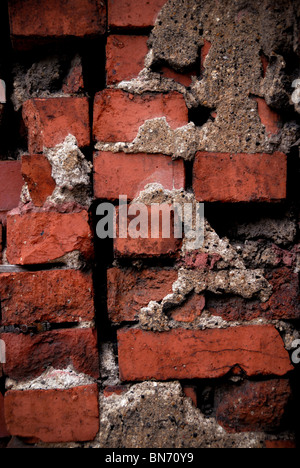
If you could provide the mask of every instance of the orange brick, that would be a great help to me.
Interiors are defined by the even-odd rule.
[[[266,202],[279,201],[286,198],[287,182],[287,157],[282,153],[277,152],[271,155],[267,154],[240,154],[218,153],[210,153],[198,152],[196,155],[193,172],[194,177],[193,186],[194,192],[197,200],[203,202]]]

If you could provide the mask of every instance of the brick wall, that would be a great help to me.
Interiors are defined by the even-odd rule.
[[[206,448],[210,447],[295,448],[298,439],[300,318],[299,291],[300,253],[299,244],[299,104],[292,99],[293,81],[300,76],[300,2],[280,2],[277,8],[267,0],[242,2],[155,0],[47,0],[9,0],[1,5],[1,39],[5,52],[0,60],[0,338],[5,345],[6,359],[0,366],[0,446],[18,446],[130,448]],[[149,238],[152,205],[163,204],[169,206],[204,203],[204,240],[197,248],[189,242],[188,234],[165,236],[160,227],[155,238]],[[119,196],[126,197],[126,230],[133,219],[134,203],[144,204],[147,226],[138,238],[123,236],[119,225],[124,204],[116,210],[118,226],[115,239],[100,239],[99,225],[105,213],[98,206],[118,207]],[[176,221],[171,214],[171,228]]]

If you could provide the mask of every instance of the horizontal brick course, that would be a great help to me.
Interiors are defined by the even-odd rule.
[[[119,330],[118,337],[120,376],[123,381],[140,381],[154,379],[158,380],[219,378],[224,376],[238,365],[247,376],[251,377],[259,375],[275,375],[282,376],[293,369],[288,353],[278,332],[273,326],[250,326],[198,331],[178,329],[163,333],[146,332],[138,329]]]
[[[5,413],[7,424],[12,435],[25,438],[34,441],[40,441],[48,443],[71,442],[80,442],[93,440],[97,435],[99,428],[98,390],[96,384],[66,389],[13,391],[9,391],[5,397]]]
[[[34,45],[41,39],[45,42],[49,42],[54,39],[60,39],[70,37],[82,38],[105,34],[106,28],[106,11],[105,2],[94,0],[68,0],[67,2],[63,0],[47,0],[46,3],[39,0],[9,0],[9,10],[11,31],[11,35],[14,47],[22,50]]]
[[[272,380],[261,382],[244,382],[239,385],[232,386],[227,388],[218,390],[216,397],[216,416],[218,423],[231,433],[238,432],[271,432],[279,429],[287,412],[288,403],[291,396],[291,388],[288,380]]]
[[[174,129],[188,124],[188,110],[183,96],[175,91],[168,94],[145,94],[141,96],[130,94],[120,90],[112,89],[107,89],[95,95],[94,108],[94,121],[93,128],[94,140],[102,142],[132,142],[137,135],[139,128],[144,124],[146,120],[165,117],[169,125]]]
[[[185,170],[183,160],[174,161],[168,156],[157,154],[133,154],[102,152],[97,152],[94,157],[94,196],[98,198],[112,200],[117,200],[120,195],[126,195],[130,201],[139,195],[140,191],[144,190],[147,185],[153,183],[160,183],[166,190],[181,189],[185,188]]]
[[[165,238],[162,228],[161,221],[159,228],[158,237],[154,238],[151,228],[152,213],[151,212],[151,206],[146,206],[146,208],[142,215],[137,213],[137,216],[127,214],[127,230],[120,232],[119,227],[120,223],[119,218],[119,210],[117,210],[116,223],[116,237],[114,240],[114,253],[115,257],[143,258],[154,257],[176,257],[179,253],[183,239],[176,238],[174,226],[175,216],[174,211],[170,210],[171,211],[165,215],[170,217],[170,230],[167,236]],[[140,233],[141,237],[135,238],[130,236],[130,227],[131,221],[135,223],[138,216],[141,216],[144,221],[144,213],[148,213],[148,230],[144,224],[140,228]]]
[[[24,380],[41,375],[48,367],[53,367],[59,369],[63,369],[72,364],[77,373],[84,373],[94,378],[99,378],[99,364],[96,332],[91,329],[67,329],[46,332],[31,336],[31,335],[12,333],[6,333],[0,334],[0,338],[5,342],[6,348],[6,362],[3,366],[5,375],[13,379],[20,380]]]
[[[92,235],[89,223],[89,217],[87,211],[81,211],[77,213],[61,213],[43,211],[39,212],[32,212],[21,214],[9,214],[7,224],[7,258],[11,264],[23,265],[42,264],[57,260],[65,255],[74,251],[80,251],[85,258],[90,258],[93,254],[92,239]]]
[[[166,0],[140,0],[137,4],[135,0],[108,0],[108,23],[110,27],[127,29],[144,28],[153,26],[160,10],[166,2]]]
[[[283,153],[265,154],[240,154],[218,153],[207,153],[197,152],[193,172],[193,188],[197,200],[203,202],[266,202],[279,201],[286,198],[287,173],[287,158]]]
[[[60,323],[68,323],[86,321],[91,321],[94,319],[93,286],[92,275],[88,273],[84,273],[74,270],[56,270],[52,271],[29,272],[7,273],[0,274],[0,294],[2,321],[2,325],[27,324],[27,325],[41,322]]]

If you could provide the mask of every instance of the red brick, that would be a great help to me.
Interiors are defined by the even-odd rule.
[[[61,97],[59,98],[35,99],[26,101],[23,106],[23,117],[28,133],[28,149],[31,154],[43,152],[44,148],[51,148],[64,141],[69,134],[75,135],[80,148],[89,146],[90,142],[89,108],[88,99],[81,97]]]
[[[95,95],[94,110],[94,138],[96,141],[111,142],[132,142],[137,135],[139,128],[149,119],[166,117],[168,124],[174,129],[188,124],[188,111],[183,96],[175,91],[168,94],[155,94],[133,95],[120,90],[107,89]]]
[[[220,255],[216,254],[211,255],[203,253],[199,253],[198,251],[193,251],[195,252],[190,252],[185,255],[184,260],[184,267],[190,269],[207,269],[212,270],[217,262],[223,258]]]
[[[122,28],[126,29],[131,28],[142,28],[154,26],[158,14],[167,0],[139,0],[138,4],[135,0],[108,0],[108,26],[115,28]]]
[[[270,449],[296,449],[297,447],[295,442],[290,440],[270,440],[265,442],[265,448]]]
[[[253,300],[249,301],[239,297],[224,298],[220,299],[216,298],[208,300],[207,309],[212,315],[220,316],[227,321],[249,321],[261,317],[270,320],[298,320],[300,317],[300,298],[299,279],[297,274],[287,268],[281,268],[269,272],[265,272],[265,277],[273,287],[273,291],[271,297],[267,302],[263,303],[257,300]]]
[[[263,78],[265,78],[269,64],[269,60],[267,56],[262,52],[261,51],[260,56],[262,65],[263,73]]]
[[[115,395],[119,396],[127,392],[128,390],[129,389],[125,386],[109,386],[105,388],[103,392],[104,397],[107,398],[113,395]]]
[[[133,200],[149,183],[158,183],[168,190],[185,188],[185,170],[183,160],[172,161],[171,157],[160,154],[133,154],[102,152],[97,152],[94,157],[94,193],[96,198],[112,200],[118,200],[120,195],[127,195],[129,200]]]
[[[265,126],[267,133],[268,136],[276,135],[279,133],[280,127],[280,122],[281,120],[279,114],[278,114],[269,107],[266,102],[264,98],[256,97],[253,99],[257,102],[258,106],[258,113],[262,124]]]
[[[136,77],[144,67],[144,61],[148,51],[147,43],[148,39],[148,36],[141,36],[113,35],[108,37],[106,51],[106,63],[107,85],[112,85],[120,82],[124,80],[130,80]]]
[[[4,409],[4,398],[1,392],[0,395],[0,439],[3,438],[10,437],[10,433],[8,431],[5,420]]]
[[[39,45],[42,43],[67,37],[75,37],[79,38],[92,37],[105,34],[106,28],[106,11],[105,2],[94,0],[47,0],[47,2],[42,2],[39,0],[9,0],[9,13],[10,19],[11,35],[14,47],[18,49],[25,49],[33,45]]]
[[[63,93],[68,94],[73,94],[81,92],[84,90],[84,81],[83,74],[82,61],[80,57],[76,56],[72,61],[70,70],[67,76],[64,81],[62,88]]]
[[[148,216],[148,233],[142,227],[140,231],[143,236],[149,236],[146,238],[134,238],[130,236],[129,229],[127,232],[127,238],[121,238],[121,233],[119,233],[119,211],[118,211],[116,224],[117,226],[116,238],[114,240],[114,251],[115,257],[130,257],[135,258],[160,257],[162,256],[175,257],[181,248],[182,240],[174,237],[174,220],[175,216],[173,211],[170,212],[170,238],[163,238],[161,222],[159,228],[159,238],[151,238],[151,206],[147,206]],[[128,227],[130,227],[130,223],[138,217],[129,215],[128,216]],[[126,235],[122,232],[122,236]]]
[[[162,77],[166,78],[171,79],[183,85],[184,86],[189,87],[192,83],[192,76],[197,77],[196,72],[180,73],[173,70],[165,66],[161,68],[160,73]]]
[[[46,443],[73,442],[81,442],[94,440],[99,430],[99,416],[98,393],[97,384],[83,386],[67,389],[12,391],[7,392],[5,398],[5,413],[7,424],[12,435],[29,439],[35,439]]]
[[[195,160],[193,173],[194,177],[193,187],[195,195],[198,201],[207,202],[265,202],[278,201],[286,198],[287,170],[287,157],[283,154],[277,152],[271,155],[265,154],[240,154],[218,153],[206,153],[198,152]]]
[[[22,157],[22,171],[23,179],[27,184],[32,201],[35,206],[39,207],[43,206],[49,196],[51,196],[56,186],[55,182],[52,177],[52,168],[50,163],[47,158],[43,155],[27,155]]]
[[[185,385],[184,387],[183,385],[183,391],[186,397],[191,399],[196,407],[197,407],[198,402],[197,393],[197,388],[194,386],[189,386]]]
[[[12,333],[7,333],[0,335],[1,339],[6,343],[6,364],[3,365],[4,373],[9,377],[18,380],[23,380],[41,375],[47,367],[53,367],[59,369],[63,369],[72,364],[78,373],[84,373],[95,378],[99,378],[99,364],[96,332],[91,329],[66,329],[64,330],[50,331],[31,336],[31,335]]]
[[[68,253],[75,251],[81,252],[86,258],[90,258],[93,252],[92,239],[92,235],[89,223],[89,216],[87,212],[83,211],[71,213],[62,213],[42,211],[40,212],[30,212],[22,214],[15,214],[11,212],[8,217],[7,226],[7,256],[9,263],[22,265],[41,264],[53,261],[59,259]]]
[[[177,280],[178,274],[175,270],[168,269],[150,268],[140,271],[132,269],[128,269],[110,268],[107,273],[108,309],[109,318],[112,322],[133,321],[137,320],[140,309],[148,305],[150,301],[160,301],[166,296],[172,292],[172,285]]]
[[[121,380],[126,381],[141,381],[154,379],[163,381],[175,379],[189,379],[219,378],[224,376],[237,365],[250,377],[260,375],[273,375],[282,376],[294,369],[279,333],[273,326],[248,326],[224,329],[202,330],[174,330],[162,333],[147,332],[137,329],[123,329],[118,332],[119,362]]]
[[[0,164],[0,215],[3,215],[2,221],[6,220],[6,212],[7,212],[15,208],[19,205],[21,192],[23,186],[23,182],[21,170],[21,161],[1,161]]]
[[[199,295],[195,294],[188,299],[183,305],[178,307],[171,312],[172,319],[179,322],[190,323],[195,321],[199,317],[200,317],[205,306],[205,295]]]
[[[84,273],[74,270],[55,270],[53,271],[6,273],[0,274],[0,297],[1,303],[2,325],[27,324],[27,325],[41,322],[60,323],[69,323],[85,321],[91,321],[94,319],[93,286],[92,275],[88,273]]]
[[[1,223],[0,224],[0,266],[2,263],[2,259],[3,243],[3,227]]]
[[[282,429],[281,425],[286,414],[289,401],[291,394],[291,388],[288,380],[271,380],[263,382],[244,382],[237,386],[232,386],[218,391],[216,395],[216,416],[218,423],[230,433],[239,432],[271,432]]]

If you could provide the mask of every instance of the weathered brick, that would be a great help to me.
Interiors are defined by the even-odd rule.
[[[97,141],[110,142],[132,142],[137,135],[139,128],[149,119],[165,117],[169,125],[174,129],[188,124],[188,110],[183,96],[175,91],[168,94],[155,94],[133,95],[121,90],[107,89],[95,95],[94,110],[94,124],[93,128],[94,138]]]
[[[91,321],[94,319],[93,286],[92,275],[89,273],[84,273],[74,270],[55,270],[52,271],[5,273],[0,275],[0,297],[1,305],[2,325],[27,324],[27,325],[41,322],[58,323],[69,323],[85,321]]]
[[[262,303],[258,300],[246,300],[240,297],[220,298],[210,298],[207,303],[207,309],[212,315],[221,316],[224,320],[231,321],[249,321],[261,317],[271,320],[298,320],[300,317],[300,298],[299,279],[297,274],[287,268],[281,268],[265,273],[265,277],[273,287],[273,292],[268,302]]]
[[[168,236],[164,237],[163,234],[162,223],[160,222],[158,238],[154,238],[152,233],[151,226],[152,221],[151,206],[147,206],[148,218],[147,222],[148,226],[148,230],[146,227],[146,223],[140,226],[140,234],[142,237],[135,238],[130,236],[130,224],[136,220],[137,216],[132,215],[128,215],[127,220],[128,232],[119,232],[119,210],[117,210],[116,225],[116,237],[114,240],[114,253],[115,257],[129,257],[136,258],[159,257],[163,256],[172,257],[176,257],[180,249],[183,240],[175,237],[174,229],[175,213],[171,210],[167,215],[170,219],[170,231]],[[142,222],[144,219],[144,213],[142,216]],[[126,233],[127,237],[123,238]]]
[[[174,161],[168,156],[157,154],[133,154],[102,152],[97,152],[94,157],[94,194],[96,198],[115,200],[119,199],[119,195],[127,195],[128,199],[133,200],[149,183],[159,183],[166,189],[170,190],[175,189],[181,189],[185,187],[185,170],[183,160]]]
[[[51,148],[64,141],[69,134],[75,135],[80,148],[89,146],[90,140],[89,106],[87,97],[58,97],[56,98],[38,99],[34,99],[26,101],[23,106],[23,119],[28,131],[28,149],[31,154],[42,153],[45,147]]]
[[[172,292],[172,285],[176,280],[178,275],[176,271],[171,269],[148,268],[140,271],[132,269],[126,269],[112,268],[107,271],[108,311],[109,317],[112,322],[136,321],[141,308],[147,306],[150,301],[160,301],[166,296]]]
[[[1,161],[0,164],[0,220],[6,223],[6,213],[11,210],[15,208],[19,205],[20,197],[23,184],[21,169],[21,161]]]
[[[67,389],[12,391],[7,392],[5,398],[5,415],[8,427],[12,435],[25,438],[48,443],[71,442],[81,442],[93,440],[97,435],[99,428],[99,416],[98,391],[96,383],[89,385]]]
[[[9,12],[12,42],[14,47],[18,49],[23,49],[49,41],[70,37],[85,38],[105,34],[106,28],[106,11],[105,2],[94,0],[47,0],[46,3],[39,0],[9,0]]]
[[[139,0],[138,4],[135,0],[108,0],[108,25],[113,28],[122,28],[126,29],[133,28],[144,28],[153,26],[158,15],[161,9],[167,0]]]
[[[84,83],[82,63],[81,57],[77,55],[72,61],[70,70],[68,74],[63,83],[62,90],[65,94],[73,94],[81,92],[84,90]]]
[[[287,174],[287,157],[283,154],[277,152],[271,155],[267,154],[240,154],[218,153],[208,153],[198,152],[196,155],[193,172],[194,177],[193,186],[194,192],[197,200],[203,202],[258,202],[267,202],[278,201],[286,198]]]
[[[265,448],[268,449],[295,449],[297,448],[296,443],[295,441],[289,440],[270,440],[265,442]]]
[[[184,385],[183,387],[183,391],[186,397],[191,399],[195,406],[197,407],[198,403],[197,391],[197,387],[189,385]]]
[[[31,335],[12,333],[2,333],[0,337],[6,344],[6,362],[3,366],[4,373],[10,378],[18,380],[25,380],[42,374],[47,367],[53,367],[59,369],[63,369],[72,364],[75,370],[80,373],[84,373],[95,378],[99,378],[99,363],[96,332],[91,329],[66,329],[64,330],[50,331],[31,336]]]
[[[164,66],[162,66],[159,72],[163,78],[166,78],[171,79],[183,85],[184,86],[189,87],[192,83],[192,77],[196,77],[197,76],[196,72],[192,71],[191,72],[181,73],[177,72],[170,68]]]
[[[190,323],[195,321],[199,317],[200,317],[203,310],[205,306],[205,295],[200,295],[195,294],[189,298],[184,304],[171,311],[171,315],[173,319],[179,322]]]
[[[56,186],[55,182],[52,177],[52,168],[50,163],[47,158],[43,155],[26,155],[22,157],[22,175],[24,180],[27,184],[28,188],[32,201],[35,206],[39,207],[43,206],[49,196],[51,196]]]
[[[258,107],[258,113],[262,124],[265,126],[266,130],[268,136],[276,135],[279,133],[280,129],[280,124],[281,120],[279,114],[278,114],[269,107],[266,102],[265,99],[259,97],[255,97],[254,99],[257,103]]]
[[[3,227],[1,223],[0,224],[0,266],[2,263],[2,259],[3,243]]]
[[[130,80],[136,77],[144,67],[145,58],[148,52],[147,42],[149,37],[147,36],[112,35],[108,37],[106,49],[106,63],[107,85],[111,85],[116,84],[124,80]]]
[[[147,332],[137,329],[123,329],[118,332],[118,348],[120,372],[120,376],[123,381],[141,381],[154,379],[158,380],[220,378],[224,376],[237,366],[242,369],[247,376],[266,375],[273,375],[282,376],[293,369],[289,357],[279,333],[273,326],[248,326],[246,327],[235,327],[227,329],[199,330],[174,330],[162,333]]]
[[[10,434],[7,428],[4,412],[4,398],[1,392],[0,394],[0,439],[3,438],[10,437]]]
[[[115,395],[119,396],[128,391],[128,387],[119,385],[120,386],[109,386],[104,389],[103,394],[105,398],[107,398],[113,395]]]
[[[227,432],[272,432],[282,429],[281,425],[286,414],[289,401],[291,394],[291,388],[288,380],[277,380],[279,379],[262,382],[253,382],[245,381],[241,384],[219,389],[216,394],[216,417],[219,424],[225,428]]]
[[[31,212],[20,214],[16,214],[10,213],[7,221],[7,255],[8,261],[12,264],[26,265],[47,263],[59,259],[68,253],[75,251],[81,252],[86,258],[90,258],[93,254],[92,235],[89,223],[89,216],[87,212],[83,211],[71,213],[62,213],[42,211],[40,212]]]

